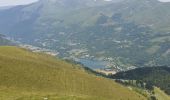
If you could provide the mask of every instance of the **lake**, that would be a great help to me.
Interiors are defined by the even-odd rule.
[[[83,59],[78,59],[77,61],[84,65],[85,66],[92,69],[101,69],[102,67],[102,69],[106,67],[106,62],[102,61],[95,60]]]

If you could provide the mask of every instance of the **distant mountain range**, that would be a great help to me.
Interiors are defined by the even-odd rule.
[[[55,50],[60,53],[60,57],[70,57],[83,58],[103,60],[109,62],[108,66],[115,67],[119,67],[126,70],[132,68],[140,66],[166,65],[170,65],[170,9],[170,3],[163,3],[156,0],[115,0],[111,1],[97,0],[40,0],[40,1],[29,5],[23,6],[19,6],[9,9],[0,11],[0,32],[5,34],[23,43],[26,43]]]

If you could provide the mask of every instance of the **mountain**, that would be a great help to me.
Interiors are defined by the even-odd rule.
[[[2,6],[1,8],[0,6],[0,10],[4,10],[9,9],[15,6]]]
[[[149,88],[151,87],[149,86],[155,86],[159,87],[163,90],[168,94],[170,95],[170,78],[169,80],[170,74],[170,67],[164,66],[159,66],[161,67],[156,67],[138,68],[133,70],[122,72],[120,72],[112,76],[112,78],[119,79],[133,80],[137,80],[140,81],[145,82],[147,83]]]
[[[126,70],[142,66],[149,66],[170,65],[170,35],[169,31],[170,27],[170,13],[169,9],[170,7],[170,3],[166,3],[160,2],[156,0],[114,0],[110,1],[98,0],[42,0],[29,5],[23,6],[19,6],[9,9],[0,11],[0,32],[5,34],[23,43],[31,44],[37,46],[50,49],[55,50],[60,53],[59,56],[65,58],[78,58],[95,59],[105,61],[108,63],[109,67],[113,67],[120,70]]]
[[[4,35],[0,34],[0,46],[5,45],[13,45],[15,44],[10,41],[11,40],[6,39]]]
[[[4,46],[0,46],[0,74],[1,72],[0,79],[0,99],[3,100],[41,100],[45,99],[54,100],[73,100],[71,99],[78,100],[109,100],[113,99],[120,100],[128,100],[126,99],[135,100],[146,100],[146,98],[139,94],[127,88],[116,83],[112,80],[97,76],[86,72],[81,66],[66,62],[57,58],[45,54],[39,53],[33,53],[27,50],[20,48],[16,47]]]

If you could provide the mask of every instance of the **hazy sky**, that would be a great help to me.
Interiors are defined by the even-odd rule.
[[[170,2],[170,0],[160,0],[158,1],[166,2]]]
[[[170,0],[160,0],[158,1],[166,2],[170,2]]]
[[[39,0],[0,0],[0,6],[6,6],[13,5],[17,5],[28,4]],[[158,1],[166,2],[170,2],[170,0],[160,0]]]

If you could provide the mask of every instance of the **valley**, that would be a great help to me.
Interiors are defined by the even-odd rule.
[[[170,100],[170,9],[170,2],[162,2],[158,0],[36,0],[38,1],[27,4],[16,4],[17,6],[10,5],[8,6],[2,6],[2,1],[0,1],[0,100]]]
[[[119,71],[120,71],[122,70],[118,67],[117,67],[113,69],[113,67],[108,67],[110,66],[108,65],[112,66],[111,65],[110,63],[112,62],[103,62],[104,60],[99,59],[97,60],[91,59],[93,58],[88,58],[87,56],[80,58],[73,57],[76,55],[73,55],[69,58],[70,57],[64,58],[61,59],[67,60],[74,61],[72,62],[78,63],[84,66],[85,67],[87,67],[95,71],[100,72],[106,74],[104,73],[108,73],[112,72],[110,73],[115,73]],[[58,54],[59,56],[59,52],[57,52],[53,50],[43,48],[37,47],[30,45],[28,45],[20,44],[19,47],[27,49],[32,51],[33,52],[40,53],[44,53],[52,56],[59,57]]]

